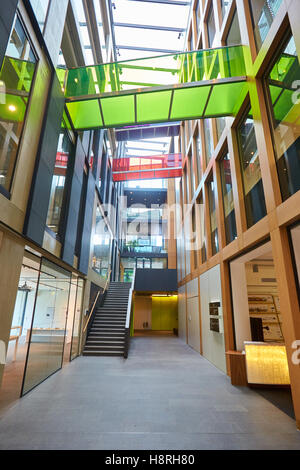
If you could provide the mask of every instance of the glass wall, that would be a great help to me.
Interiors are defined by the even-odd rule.
[[[247,221],[248,229],[266,215],[266,210],[260,165],[254,127],[254,123],[251,110],[248,110],[244,119],[238,128],[238,136],[241,166],[243,182]]]
[[[281,5],[282,0],[250,0],[252,12],[253,25],[257,47],[259,50],[269,31],[275,17]]]
[[[201,193],[201,195],[198,202],[199,215],[200,223],[200,242],[201,258],[201,262],[204,263],[205,262],[207,258],[206,241],[206,233],[205,212],[205,207],[203,201],[203,196]]]
[[[226,242],[229,243],[233,241],[237,236],[236,223],[234,205],[233,199],[232,182],[230,163],[230,158],[228,152],[220,159],[220,170],[222,190],[223,204],[224,214],[224,218],[226,237]]]
[[[299,303],[300,301],[300,224],[298,224],[292,228],[290,232],[294,258],[294,263],[296,271],[297,282],[299,286],[298,292],[299,296]]]
[[[241,39],[239,23],[237,12],[237,10],[236,9],[230,27],[228,34],[226,38],[226,43],[224,43],[228,46],[239,45],[241,44]]]
[[[196,136],[195,142],[196,158],[197,172],[198,180],[198,184],[201,180],[202,176],[202,167],[201,156],[202,154],[201,137],[199,132]]]
[[[232,0],[221,0],[221,6],[222,14],[223,18],[224,18],[230,6]]]
[[[211,239],[212,251],[212,255],[216,254],[219,250],[218,234],[217,221],[216,215],[215,192],[215,186],[213,178],[212,174],[207,185],[209,202],[210,221]]]
[[[211,127],[211,123],[210,119],[204,119],[203,122],[204,128],[205,142],[206,162],[208,164],[213,152],[212,143],[213,143],[212,136]]]
[[[59,369],[62,365],[68,305],[71,276],[71,273],[43,258],[41,264],[41,270],[39,276],[34,315],[31,332],[30,341],[23,387],[23,393],[27,392]]]
[[[216,122],[217,134],[218,141],[219,141],[226,126],[226,118],[216,118]]]
[[[81,311],[82,302],[83,296],[83,292],[84,282],[82,278],[77,278],[77,284],[76,297],[74,309],[74,316],[72,334],[71,351],[70,358],[71,360],[75,358],[79,355],[79,347],[80,333]]]
[[[272,116],[271,121],[277,168],[283,200],[285,200],[300,189],[300,120],[299,122],[300,109],[299,94],[296,89],[300,76],[300,66],[296,48],[295,42],[293,37],[289,37],[288,41],[281,52],[275,64],[267,77],[267,85],[269,102]]]
[[[59,139],[54,172],[53,176],[46,224],[51,231],[57,234],[59,234],[61,228],[63,217],[63,211],[67,189],[67,173],[70,160],[74,158],[75,150],[75,136],[71,130],[71,126],[65,113],[62,123],[62,128]]]
[[[100,209],[99,205],[97,205],[96,214],[96,218],[95,229],[94,234],[92,240],[93,250],[92,265],[92,269],[105,278],[107,276],[110,265],[111,242],[112,236],[105,222],[104,218]]]
[[[36,64],[36,58],[32,47],[25,31],[18,17],[16,17],[15,22],[0,73],[0,187],[4,193],[8,194],[11,188],[17,155],[23,128],[29,98],[32,86]]]
[[[209,47],[212,47],[214,39],[216,33],[216,29],[215,22],[213,6],[213,2],[211,2],[210,10],[209,11],[207,23],[207,27],[208,41]]]

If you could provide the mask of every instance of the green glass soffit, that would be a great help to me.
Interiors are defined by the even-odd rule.
[[[79,130],[97,128],[118,127],[141,124],[235,115],[248,90],[244,57],[245,49],[243,45],[155,57],[65,70],[58,69],[58,76],[66,98],[67,107],[75,129]]]

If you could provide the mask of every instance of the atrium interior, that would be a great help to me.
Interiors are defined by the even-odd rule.
[[[299,0],[9,0],[0,4],[0,287],[0,450],[248,450],[300,450],[300,29]]]

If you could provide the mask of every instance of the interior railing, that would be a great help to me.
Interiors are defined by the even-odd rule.
[[[111,269],[109,269],[105,285],[102,292],[101,288],[97,293],[91,308],[90,307],[90,312],[87,320],[85,325],[83,329],[83,333],[87,332],[88,335],[88,333],[95,315],[95,308],[97,305],[99,300],[100,294],[102,297],[102,301],[103,301],[109,285],[111,273]]]
[[[132,317],[132,299],[134,290],[135,282],[136,268],[134,268],[131,286],[129,293],[128,305],[127,310],[126,320],[125,327],[125,335],[124,354],[124,358],[128,357],[129,346],[130,340],[130,329]]]

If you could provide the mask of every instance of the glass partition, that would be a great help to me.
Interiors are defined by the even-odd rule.
[[[110,264],[111,241],[112,237],[101,211],[99,206],[97,206],[96,213],[96,219],[95,230],[94,234],[92,238],[93,250],[92,265],[92,269],[105,278],[107,276]]]
[[[296,89],[299,83],[300,71],[300,66],[299,59],[297,54],[295,42],[293,37],[289,37],[288,41],[283,48],[272,69],[267,78],[267,86],[269,102],[272,116],[271,122],[278,175],[280,183],[282,196],[284,201],[300,189],[300,109],[299,94]]]
[[[233,241],[237,236],[235,213],[233,197],[232,184],[232,180],[230,164],[230,157],[227,152],[220,161],[220,169],[222,192],[223,201],[224,217],[225,228],[226,236],[226,242],[229,243]]]
[[[283,0],[251,0],[251,4],[253,23],[254,30],[257,47],[259,50],[269,31],[275,17],[280,7]]]
[[[266,210],[262,179],[258,152],[253,119],[251,110],[250,109],[238,128],[238,136],[243,183],[247,221],[248,229],[266,215]]]
[[[71,273],[43,258],[41,264],[41,270],[39,276],[34,315],[30,338],[30,342],[24,379],[22,394],[26,393],[59,369],[62,365],[69,295],[71,277]]]
[[[72,337],[71,352],[71,360],[78,356],[79,352],[80,327],[81,321],[81,310],[83,295],[83,291],[84,283],[83,279],[79,278],[78,277],[77,285],[77,289],[75,307],[73,327]]]
[[[212,255],[215,255],[219,250],[218,232],[217,221],[216,213],[215,194],[215,184],[212,175],[208,184],[207,183],[208,193],[209,204],[210,220],[211,240],[212,250]]]
[[[55,233],[59,234],[62,221],[63,211],[67,189],[67,183],[68,166],[71,159],[74,158],[75,148],[75,138],[72,131],[70,131],[70,124],[66,115],[64,112],[64,117],[62,121],[62,127],[59,139],[56,157],[54,172],[52,180],[51,190],[48,209],[47,219],[46,223],[48,228]]]
[[[13,178],[19,145],[22,134],[28,102],[32,86],[36,65],[36,58],[25,31],[18,17],[17,16],[15,22],[0,72],[0,185],[7,194],[10,191]]]

